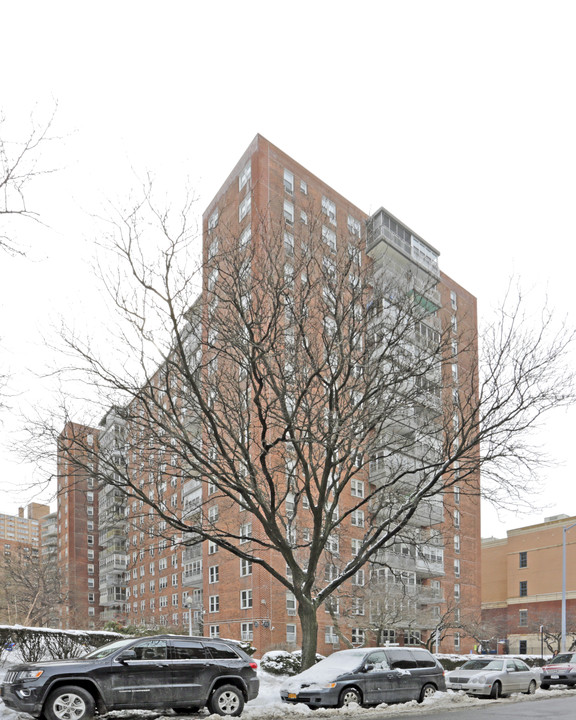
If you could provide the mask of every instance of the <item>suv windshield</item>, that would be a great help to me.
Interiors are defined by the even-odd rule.
[[[125,647],[133,642],[133,639],[126,639],[125,640],[121,640],[102,646],[82,657],[85,659],[102,659]]]

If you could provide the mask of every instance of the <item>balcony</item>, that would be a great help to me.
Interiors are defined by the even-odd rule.
[[[417,265],[435,278],[439,278],[438,258],[439,254],[435,249],[410,230],[403,224],[382,208],[373,215],[368,222],[367,243],[367,253],[374,255],[376,259],[384,253],[386,247],[394,250],[402,256]],[[383,243],[384,248],[378,248],[379,243]]]
[[[108,588],[103,592],[100,592],[100,606],[107,607],[114,605],[118,605],[126,601],[126,589],[119,587],[114,587]]]
[[[435,553],[431,554],[426,546],[417,549],[413,548],[415,554],[408,554],[401,552],[396,552],[388,549],[381,551],[378,555],[378,562],[387,565],[394,570],[409,571],[416,572],[419,578],[439,577],[444,576],[444,563],[440,553],[436,553],[437,548],[434,548]]]

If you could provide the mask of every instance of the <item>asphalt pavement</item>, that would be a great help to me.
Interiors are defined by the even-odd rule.
[[[412,713],[402,713],[397,716],[398,720],[406,720],[428,718],[432,720],[569,720],[576,720],[576,692],[574,697],[550,698],[532,698],[516,703],[509,703],[505,700],[487,701],[482,707],[457,709],[441,709],[437,711],[432,708],[422,707],[420,711]],[[381,720],[391,720],[390,714],[383,715]],[[370,720],[379,720],[379,715],[372,715]]]

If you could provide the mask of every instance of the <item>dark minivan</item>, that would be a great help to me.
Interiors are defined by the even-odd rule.
[[[291,703],[303,703],[311,707],[340,707],[355,703],[362,705],[373,705],[414,700],[422,701],[437,692],[446,690],[443,668],[430,652],[422,648],[385,647],[381,648],[360,648],[336,652],[291,679],[281,691],[281,700]]]
[[[258,696],[259,682],[256,675],[256,663],[234,642],[208,638],[163,635],[144,638],[120,640],[104,646],[79,659],[46,661],[16,665],[6,673],[0,694],[6,706],[14,710],[50,720],[90,720],[97,709],[99,714],[122,709],[173,709],[179,712],[193,712],[205,706],[213,713],[225,716],[239,716],[246,702]]]

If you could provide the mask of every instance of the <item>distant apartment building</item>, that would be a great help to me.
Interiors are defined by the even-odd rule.
[[[24,565],[28,559],[37,560],[41,554],[41,547],[46,539],[43,533],[43,526],[50,512],[49,506],[38,503],[30,503],[26,508],[20,507],[17,516],[6,514],[0,514],[0,582],[5,592],[9,583],[9,576],[8,564]],[[22,611],[10,606],[9,598],[3,597],[0,601],[0,622],[9,623],[23,622]],[[3,591],[2,596],[7,595]]]
[[[576,516],[559,515],[544,519],[543,523],[508,530],[506,538],[490,538],[482,540],[482,615],[488,630],[498,637],[500,652],[506,647],[510,653],[540,654],[542,647],[542,632],[558,636],[561,632],[563,528],[576,523]],[[576,538],[575,529],[566,533],[566,597],[568,646],[576,640]]]
[[[64,616],[88,623],[113,620],[156,627],[188,628],[191,618],[193,633],[249,640],[262,652],[274,648],[297,649],[301,636],[295,598],[256,563],[240,559],[211,541],[191,542],[192,535],[172,530],[164,518],[154,515],[138,493],[138,488],[151,489],[165,514],[178,513],[192,525],[206,511],[210,522],[238,526],[239,544],[250,544],[259,530],[254,519],[237,506],[218,501],[211,485],[183,472],[170,437],[147,441],[144,423],[131,443],[122,409],[111,409],[97,431],[79,426],[63,431],[62,443],[71,432],[93,437],[103,457],[117,456],[136,480],[134,496],[127,498],[113,482],[96,490],[87,472],[73,474],[70,462],[59,465],[59,558],[70,575],[74,566],[80,588]],[[373,263],[381,277],[400,273],[412,278],[410,291],[428,311],[414,342],[433,342],[445,330],[452,331],[453,359],[432,372],[422,391],[422,408],[414,410],[399,432],[416,434],[423,413],[453,406],[456,421],[458,375],[474,371],[475,352],[459,352],[457,345],[463,336],[474,350],[476,341],[476,298],[440,271],[437,250],[384,208],[369,216],[261,136],[256,137],[205,211],[203,219],[203,248],[206,270],[201,301],[192,316],[187,351],[193,356],[200,336],[210,341],[210,317],[214,310],[218,273],[210,270],[210,261],[225,248],[224,234],[246,245],[262,219],[283,229],[280,244],[285,257],[288,280],[298,229],[321,219],[322,242],[330,249],[338,242],[336,228],[365,245],[358,262]],[[354,644],[378,641],[420,645],[437,629],[443,635],[438,647],[444,652],[472,650],[473,641],[461,631],[467,613],[480,610],[480,581],[479,478],[477,473],[442,496],[425,500],[411,519],[405,538],[380,551],[372,563],[352,580],[350,593],[329,603],[319,611],[319,652],[327,653],[342,646],[339,630]],[[341,513],[384,475],[386,466],[377,452],[353,486],[349,500],[343,497]],[[345,546],[331,548],[343,558],[351,556],[366,531],[363,513],[353,513]],[[134,416],[145,412],[136,401],[129,411]],[[161,390],[154,400],[166,411],[164,394]],[[459,470],[456,462],[450,470],[457,479]],[[98,588],[99,598],[90,592]]]

